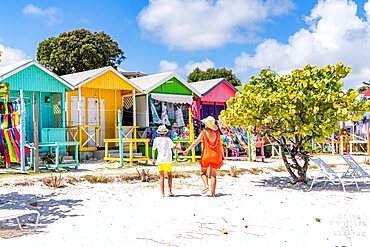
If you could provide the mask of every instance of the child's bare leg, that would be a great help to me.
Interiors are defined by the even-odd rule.
[[[172,172],[168,172],[168,184],[169,196],[173,196],[172,189]]]
[[[165,196],[164,189],[164,171],[159,171],[160,177],[160,182],[161,194],[163,198]]]
[[[217,175],[217,169],[213,168],[210,168],[211,185],[211,193],[212,197],[215,197],[216,193],[215,194],[216,187],[217,177],[216,179]]]
[[[202,166],[201,171],[201,176],[204,186],[203,191],[202,189],[202,194],[203,194],[207,193],[209,189],[208,180],[208,170],[207,168],[203,168]]]

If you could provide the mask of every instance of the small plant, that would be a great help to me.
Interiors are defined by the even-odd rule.
[[[370,165],[370,159],[368,158],[366,159],[364,159],[363,163],[367,165]]]
[[[82,178],[91,183],[108,183],[113,181],[113,178],[101,175],[97,176],[93,175],[86,175],[82,177]]]
[[[315,220],[316,222],[321,223],[321,219],[316,217]]]
[[[230,166],[230,176],[233,177],[237,177],[237,167],[235,165],[231,165],[233,166]]]
[[[64,186],[64,180],[61,176],[61,174],[59,174],[59,177],[53,175],[53,173],[51,173],[51,178],[47,178],[42,180],[43,184],[49,187],[50,188],[60,188]]]
[[[137,173],[138,173],[140,178],[142,182],[148,182],[149,180],[149,169],[145,170],[145,169],[140,170],[140,171],[136,168]]]

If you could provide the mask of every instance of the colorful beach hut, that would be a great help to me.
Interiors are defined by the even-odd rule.
[[[44,142],[64,142],[66,139],[66,133],[65,98],[66,92],[71,90],[74,88],[69,83],[34,60],[23,60],[23,61],[10,65],[4,67],[0,69],[0,82],[5,82],[10,84],[10,100],[13,100],[19,97],[20,90],[23,90],[26,110],[26,140],[33,143],[34,139],[33,106],[33,101],[36,100],[38,107],[38,116],[39,120],[38,124],[39,132],[39,141]],[[34,99],[33,97],[35,92],[36,98]]]
[[[197,117],[200,119],[206,118],[208,116],[213,116],[216,120],[220,112],[226,108],[226,103],[231,97],[235,96],[235,94],[238,90],[230,83],[226,79],[222,78],[208,80],[191,83],[191,85],[201,93],[201,97],[195,99],[198,115]]]
[[[137,118],[137,125],[146,127],[151,125],[164,123],[169,125],[171,119],[181,126],[179,114],[177,116],[176,115],[176,111],[179,113],[180,109],[183,113],[181,117],[186,123],[187,115],[187,109],[192,105],[193,99],[199,97],[200,93],[190,84],[174,72],[165,72],[132,79],[130,80],[142,89],[143,93],[136,96]]]
[[[119,109],[125,109],[124,114],[125,125],[136,125],[135,95],[142,92],[134,83],[125,77],[112,67],[101,68],[62,76],[62,78],[72,85],[76,89],[67,93],[67,120],[68,136],[69,140],[78,141],[80,144],[80,151],[94,151],[98,147],[103,146],[102,140],[106,138],[116,138],[118,134],[117,123],[118,125],[117,113]]]

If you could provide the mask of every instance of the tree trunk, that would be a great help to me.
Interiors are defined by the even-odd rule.
[[[301,167],[296,158],[297,155],[301,156],[297,151],[297,147],[293,147],[293,148],[290,152],[292,163],[292,165],[289,161],[284,151],[285,150],[287,149],[287,145],[286,145],[282,143],[278,143],[281,148],[281,155],[288,172],[293,179],[293,184],[297,183],[298,182],[302,182],[307,183],[307,177],[306,177],[308,166],[309,156],[305,155],[303,157],[304,161],[304,165],[302,166]]]

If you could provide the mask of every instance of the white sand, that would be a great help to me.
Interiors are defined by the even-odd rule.
[[[245,174],[235,178],[229,176],[219,177],[218,186],[219,197],[200,196],[201,182],[198,176],[186,179],[174,179],[174,192],[177,196],[161,198],[158,183],[125,183],[99,184],[79,183],[75,185],[69,185],[65,188],[53,190],[39,184],[27,187],[0,187],[0,208],[28,208],[38,210],[41,214],[41,223],[36,234],[9,239],[0,239],[0,246],[38,246],[199,246],[203,245],[208,246],[352,246],[369,246],[370,240],[369,215],[370,187],[363,187],[363,192],[357,192],[355,187],[351,187],[348,193],[344,193],[341,188],[331,186],[327,189],[316,188],[310,192],[305,191],[306,186],[286,186],[287,172],[270,172],[257,175]],[[37,207],[31,207],[29,203],[38,201]],[[315,217],[321,219],[320,223],[315,221]],[[221,232],[223,228],[227,231],[227,235]],[[4,222],[5,226],[12,222]],[[28,228],[33,224],[26,224]]]

